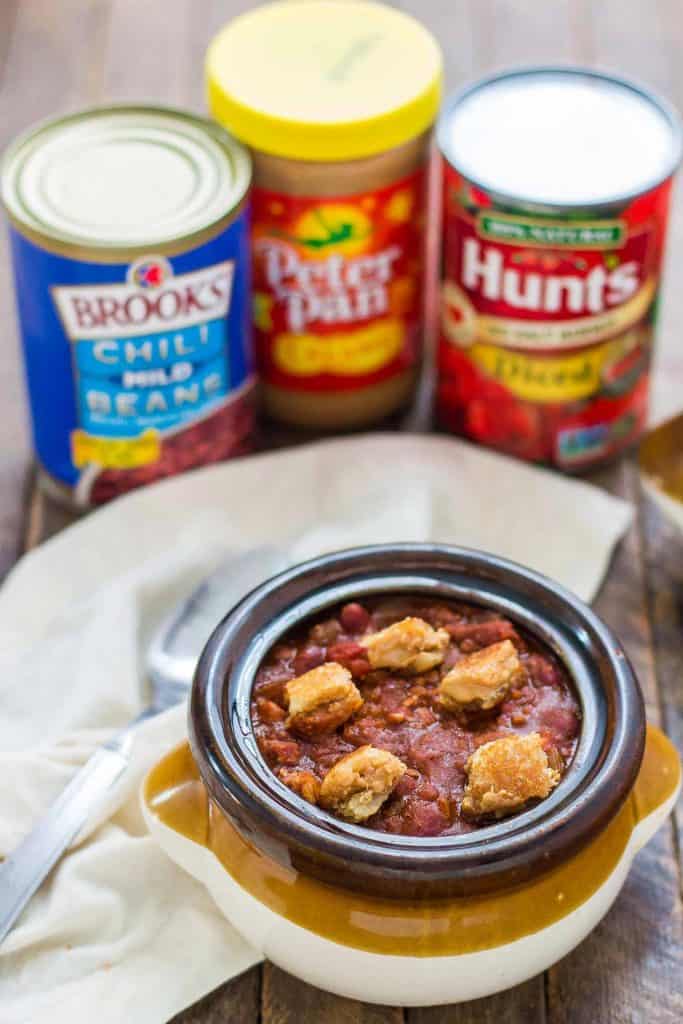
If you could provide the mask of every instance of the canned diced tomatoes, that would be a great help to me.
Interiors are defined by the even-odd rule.
[[[681,154],[680,126],[676,114],[632,82],[578,69],[541,68],[502,74],[485,80],[454,99],[443,113],[438,135],[444,163],[444,222],[439,359],[438,413],[447,429],[522,458],[549,463],[570,471],[607,459],[638,438],[646,420],[648,381],[672,176]]]

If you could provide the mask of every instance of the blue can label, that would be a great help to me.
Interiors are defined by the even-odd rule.
[[[81,432],[74,434],[74,464],[82,464],[87,446],[83,444],[83,435],[99,438],[136,438],[148,431],[167,432],[181,427],[201,416],[217,402],[224,401],[230,390],[229,362],[225,357],[226,339],[225,320],[229,307],[235,263],[228,261],[175,278],[168,262],[157,257],[132,264],[125,285],[53,287],[52,294],[67,336],[73,344],[73,362],[77,380],[77,406]]]
[[[172,260],[151,253],[127,265],[88,264],[49,254],[13,231],[15,266],[37,449],[44,466],[55,478],[74,488],[79,503],[96,504],[140,484],[245,450],[252,427],[250,333],[248,291],[248,239],[243,217],[216,240]],[[30,292],[22,287],[23,270],[34,279]]]

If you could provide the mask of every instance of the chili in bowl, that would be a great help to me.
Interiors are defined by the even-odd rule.
[[[507,987],[541,971],[574,947],[599,922],[620,889],[634,855],[670,812],[681,775],[677,754],[660,732],[645,727],[642,699],[630,665],[617,640],[584,603],[543,576],[493,556],[448,546],[410,544],[369,547],[328,555],[282,573],[247,596],[218,626],[199,661],[190,704],[190,743],[163,758],[146,780],[143,803],[150,829],[170,855],[206,884],[220,907],[245,938],[277,964],[313,984],[365,1001],[415,1005],[472,999]]]
[[[571,763],[579,739],[581,708],[565,667],[549,649],[525,636],[506,616],[474,605],[449,603],[427,594],[380,597],[362,603],[349,601],[285,635],[259,667],[252,691],[251,714],[259,751],[276,776],[298,795],[343,819],[386,833],[419,836],[464,834],[549,796]]]

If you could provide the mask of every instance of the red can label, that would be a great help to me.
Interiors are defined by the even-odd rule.
[[[308,198],[255,189],[253,199],[255,339],[258,364],[263,379],[279,387],[307,391],[353,390],[388,378],[415,364],[419,354],[422,315],[421,294],[425,175],[421,171],[387,188],[349,196]]]
[[[494,205],[486,193],[470,185],[447,164],[444,170],[444,238],[438,396],[439,416],[444,425],[477,441],[527,459],[548,462],[569,469],[607,458],[636,438],[644,425],[654,321],[671,181],[638,198],[617,214],[556,218],[535,216]]]

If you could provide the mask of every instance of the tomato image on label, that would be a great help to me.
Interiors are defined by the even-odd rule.
[[[254,268],[254,317],[257,360],[265,380],[280,386],[312,391],[349,390],[382,380],[413,365],[418,357],[421,301],[420,291],[422,226],[419,212],[424,179],[422,171],[386,189],[354,196],[310,199],[255,189],[253,204]]]

